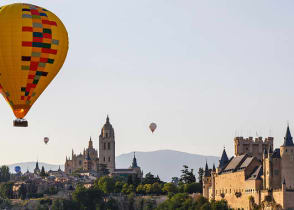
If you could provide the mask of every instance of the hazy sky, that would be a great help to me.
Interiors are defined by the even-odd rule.
[[[116,138],[116,155],[133,151],[150,151],[162,149],[170,149],[206,155],[221,155],[222,147],[226,146],[229,155],[233,155],[233,139],[236,133],[245,136],[258,134],[267,137],[270,132],[275,138],[275,148],[281,145],[288,120],[294,133],[294,12],[294,0],[230,0],[142,0],[106,1],[90,0],[83,1],[71,0],[26,1],[47,8],[60,17],[69,32],[70,49],[65,64],[58,75],[34,105],[26,118],[29,122],[29,128],[16,128],[12,126],[14,115],[1,95],[0,102],[0,165],[23,161],[32,161],[37,160],[51,163],[64,164],[65,155],[70,155],[72,147],[77,153],[87,146],[90,135],[97,149],[100,130],[108,113],[115,130]],[[153,121],[159,125],[157,131],[152,135],[147,126]],[[50,144],[44,145],[43,136],[50,136]],[[18,1],[3,0],[1,4],[10,4]]]

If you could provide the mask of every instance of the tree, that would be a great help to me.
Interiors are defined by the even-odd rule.
[[[115,190],[115,182],[113,178],[107,176],[103,176],[105,177],[102,177],[98,179],[98,183],[96,182],[98,185],[99,189],[103,191],[105,194],[109,194],[114,192]]]
[[[97,206],[103,206],[104,204],[103,196],[103,192],[98,188],[94,186],[95,187],[91,187],[88,189],[81,185],[79,185],[73,193],[72,196],[74,201],[77,202],[80,207],[80,209],[87,210],[91,210],[96,209]]]
[[[200,184],[202,185],[203,183],[203,179],[202,181],[204,173],[204,169],[200,167],[198,171],[198,179]]]
[[[152,185],[150,184],[146,184],[145,183],[144,188],[146,194],[151,194],[152,192]]]
[[[162,189],[161,185],[157,182],[155,183],[153,183],[151,187],[151,191],[153,194],[160,195],[162,193]]]
[[[127,183],[125,183],[122,188],[122,191],[121,192],[125,194],[128,194],[129,190],[129,187]]]
[[[187,165],[183,165],[184,169],[181,170],[182,174],[180,180],[182,182],[186,184],[188,184],[196,182],[196,179],[194,173],[193,175],[193,170],[192,168],[189,172],[189,169]]]
[[[152,184],[158,182],[158,183],[162,183],[162,182],[157,174],[156,178],[151,172],[150,172],[146,174],[144,180],[143,178],[142,184]]]
[[[22,183],[18,191],[18,196],[22,199],[20,200],[24,200],[26,198],[27,192],[26,186],[23,184]]]
[[[1,165],[0,172],[0,182],[6,182],[10,180],[10,176],[9,167],[5,165],[3,165],[2,167]]]
[[[145,194],[145,192],[144,185],[140,184],[139,184],[136,189],[136,192],[139,194]]]
[[[2,198],[10,199],[13,198],[13,183],[11,182],[7,182],[9,183],[2,183],[0,186],[0,194]]]
[[[179,181],[179,178],[177,177],[172,177],[172,183],[176,185],[178,185]]]
[[[120,181],[116,181],[115,186],[114,192],[117,193],[121,193],[122,191],[122,190],[124,183]]]
[[[177,193],[178,190],[176,185],[173,183],[167,183],[165,184],[164,185],[164,186],[162,190],[163,190],[163,192],[169,193],[173,193],[173,194]]]
[[[191,194],[194,193],[200,193],[202,191],[202,187],[200,183],[193,183],[189,184],[185,184],[184,187],[184,192]]]

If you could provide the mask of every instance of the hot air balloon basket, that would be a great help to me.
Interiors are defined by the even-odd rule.
[[[13,121],[13,123],[14,127],[28,127],[28,121],[24,119],[17,119]]]

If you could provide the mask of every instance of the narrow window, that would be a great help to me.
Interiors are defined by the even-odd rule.
[[[106,143],[104,143],[104,150],[106,150]]]
[[[104,158],[104,163],[105,161],[105,156]]]
[[[110,156],[108,159],[109,163],[110,161]]]
[[[110,142],[108,142],[108,150],[110,150]]]

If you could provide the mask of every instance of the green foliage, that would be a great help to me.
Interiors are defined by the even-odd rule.
[[[142,184],[146,185],[144,184],[152,184],[158,182],[158,183],[162,183],[162,182],[157,174],[156,178],[151,172],[150,172],[146,174],[145,177],[144,179],[143,177]]]
[[[158,195],[162,194],[162,189],[161,185],[157,182],[156,182],[152,184],[151,189],[151,193],[154,194]]]
[[[230,209],[225,200],[217,201],[213,201],[210,203],[207,199],[200,195],[197,199],[193,200],[187,193],[178,193],[173,196],[161,204],[155,209],[160,210],[176,210],[174,209],[181,210],[228,210]]]
[[[27,192],[26,186],[23,184],[22,183],[18,191],[18,197],[23,200],[26,198]]]
[[[140,194],[142,194],[140,195],[145,194],[145,190],[144,185],[140,184],[139,184],[136,189],[136,193]]]
[[[99,178],[98,180],[98,184],[96,181],[95,185],[99,187],[99,189],[103,191],[105,194],[109,194],[114,192],[115,190],[115,182],[113,178],[106,176]]]
[[[194,173],[193,175],[193,170],[192,168],[189,172],[189,167],[187,165],[183,165],[184,169],[181,170],[182,174],[180,180],[182,183],[186,184],[190,184],[196,182],[196,179]]]
[[[73,193],[72,196],[74,201],[78,203],[81,209],[86,210],[91,210],[96,209],[96,206],[99,206],[104,204],[103,197],[103,193],[99,188],[95,187],[91,187],[88,189],[83,186],[79,185]]]
[[[166,183],[162,189],[163,192],[168,193],[173,193],[173,194],[177,193],[178,190],[177,187],[174,183]]]
[[[116,181],[115,184],[114,192],[117,193],[123,192],[122,191],[122,187],[123,189],[124,182],[120,181]]]
[[[202,187],[200,183],[193,183],[189,184],[185,184],[184,187],[184,192],[191,194],[194,193],[201,193],[202,189]]]
[[[203,180],[204,170],[204,169],[200,167],[198,171],[198,179],[200,184],[201,182],[201,186],[203,182],[202,178]]]
[[[13,198],[13,192],[12,187],[13,189],[13,184],[12,182],[8,182],[6,183],[2,183],[0,186],[0,195],[2,198],[9,199]]]
[[[10,179],[10,174],[9,167],[4,165],[2,167],[1,165],[0,172],[0,182],[8,182]]]

